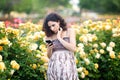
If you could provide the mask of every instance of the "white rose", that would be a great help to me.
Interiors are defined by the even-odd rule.
[[[115,43],[114,42],[110,42],[109,46],[111,47],[115,47]]]
[[[113,48],[109,46],[107,47],[107,51],[110,51],[108,52],[113,51]]]
[[[36,43],[32,43],[32,45],[31,43],[29,47],[30,49],[31,50],[35,50],[39,47],[38,46]]]
[[[77,70],[78,72],[82,72],[83,71],[83,67],[79,67]]]
[[[0,55],[0,61],[2,61],[2,55]]]
[[[82,71],[81,76],[83,78],[85,78],[85,75]]]
[[[100,54],[98,52],[95,57],[98,59],[100,58]]]

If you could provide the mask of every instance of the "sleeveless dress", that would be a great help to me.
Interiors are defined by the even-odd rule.
[[[53,52],[53,53],[49,61],[48,65],[47,76],[48,80],[78,80],[78,76],[76,68],[76,64],[74,58],[74,53],[65,48],[59,41],[60,40],[56,39],[52,41],[54,45]],[[69,42],[69,37],[64,37],[63,39],[68,42]]]

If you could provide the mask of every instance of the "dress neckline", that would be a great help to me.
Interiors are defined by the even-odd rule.
[[[63,37],[63,39],[68,38],[70,37],[67,36],[65,37]],[[54,39],[51,41],[55,41],[59,39]]]

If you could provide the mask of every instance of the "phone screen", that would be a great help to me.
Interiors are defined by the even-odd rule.
[[[51,40],[46,40],[46,44],[47,43],[52,45],[53,44]]]

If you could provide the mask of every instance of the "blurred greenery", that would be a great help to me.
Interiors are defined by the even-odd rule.
[[[44,10],[48,7],[51,8],[55,7],[55,8],[59,6],[69,6],[69,0],[57,0],[59,1],[53,0],[0,0],[0,10],[4,13],[9,13],[11,11],[26,12],[26,13],[35,12],[41,12],[46,11]]]
[[[10,13],[12,11],[24,12],[29,13],[34,12],[32,13],[37,12],[44,13],[46,9],[50,8],[54,8],[56,9],[61,6],[68,7],[70,6],[69,1],[71,0],[56,0],[58,1],[54,0],[0,0],[0,11],[2,11],[4,13]],[[87,9],[99,12],[110,12],[114,13],[118,12],[116,13],[120,12],[120,0],[99,0],[101,1],[95,0],[78,0],[80,1],[79,6],[81,9],[85,8],[83,9]]]
[[[88,9],[99,12],[103,13],[108,12],[106,13],[110,12],[115,13],[119,13],[120,11],[120,0],[99,0],[101,1],[95,0],[80,0],[80,2],[79,6],[82,8]]]

